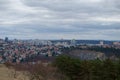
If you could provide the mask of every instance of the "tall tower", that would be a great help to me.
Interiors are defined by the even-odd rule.
[[[8,42],[9,41],[8,37],[5,37],[5,42]]]

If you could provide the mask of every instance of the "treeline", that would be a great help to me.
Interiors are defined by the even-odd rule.
[[[62,55],[58,57],[57,58],[55,62],[55,66],[57,66],[58,70],[63,74],[67,76],[69,79],[70,80],[120,80],[120,61],[114,61],[107,59],[103,61],[99,60],[100,59],[92,60],[81,60],[73,58],[70,57],[65,55]]]

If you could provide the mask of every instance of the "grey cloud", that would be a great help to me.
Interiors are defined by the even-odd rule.
[[[120,39],[118,33],[119,35],[120,29],[120,6],[120,1],[116,0],[1,0],[0,3],[0,36],[4,37],[7,36],[13,38],[38,38],[43,39],[41,38],[50,39],[66,38],[70,39],[72,38],[81,39],[118,39],[116,40]],[[46,37],[46,38],[44,37],[45,35]],[[115,36],[110,36],[113,35]]]

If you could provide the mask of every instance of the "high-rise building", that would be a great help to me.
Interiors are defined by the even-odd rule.
[[[8,42],[9,41],[8,37],[5,37],[5,42]]]
[[[100,45],[104,45],[104,41],[100,41]]]

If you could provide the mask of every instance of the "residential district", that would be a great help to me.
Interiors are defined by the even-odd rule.
[[[36,40],[19,40],[15,39],[13,40],[9,40],[9,38],[7,37],[4,39],[0,39],[0,63],[4,63],[9,61],[10,62],[18,63],[31,61],[33,59],[37,58],[38,56],[42,59],[43,57],[43,61],[45,57],[47,59],[52,57],[53,59],[56,56],[58,56],[62,54],[63,54],[63,48],[77,47],[80,46],[81,48],[85,48],[86,46],[86,45],[91,47],[92,46],[96,46],[109,47],[113,47],[117,49],[120,49],[120,42],[118,41],[105,41],[101,40],[97,41],[86,41],[85,39],[85,41],[72,39],[72,40],[44,40],[34,39]],[[84,55],[83,53],[85,52],[81,51],[82,55]],[[91,53],[87,51],[86,51],[85,53]],[[93,51],[92,53],[94,53]]]

